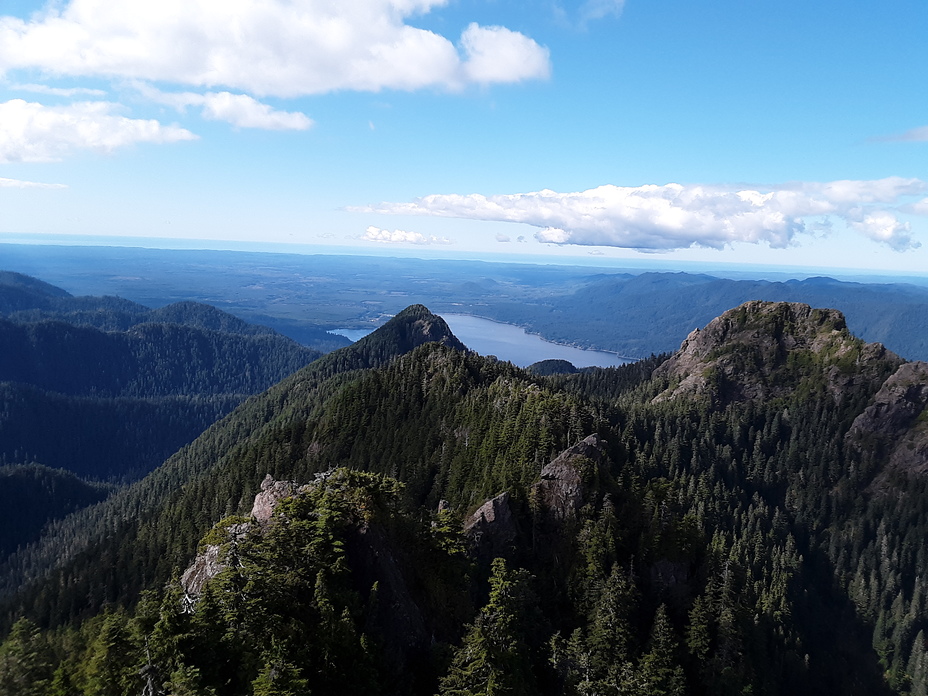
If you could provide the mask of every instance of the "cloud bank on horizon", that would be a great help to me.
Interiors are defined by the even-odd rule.
[[[29,188],[52,189],[58,189],[67,188],[65,184],[46,183],[27,181],[8,178],[0,178],[0,188],[14,188],[25,189]]]
[[[928,182],[913,178],[890,177],[878,180],[791,183],[772,187],[747,187],[667,184],[630,187],[607,185],[579,192],[561,193],[549,190],[506,195],[428,195],[407,203],[388,203],[354,209],[374,213],[447,217],[486,221],[523,223],[539,228],[534,237],[542,243],[618,247],[648,251],[667,251],[695,246],[722,248],[735,243],[765,243],[774,248],[783,248],[795,243],[797,236],[829,228],[833,217],[872,240],[901,252],[921,246],[912,237],[910,224],[899,219],[898,212],[923,213],[928,209],[928,197],[910,203],[911,198],[928,194]]]
[[[440,237],[433,235],[424,235],[418,232],[408,231],[398,229],[391,231],[373,226],[369,226],[362,237],[365,241],[393,244],[434,245],[432,244],[447,245],[453,244],[453,241],[445,237]]]

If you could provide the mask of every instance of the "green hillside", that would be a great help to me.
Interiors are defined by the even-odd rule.
[[[12,631],[0,652],[0,683],[56,684],[60,693],[269,694],[347,693],[470,694],[922,694],[928,687],[925,602],[928,445],[928,369],[851,335],[840,313],[797,304],[752,302],[727,312],[693,334],[673,356],[618,368],[541,376],[463,351],[442,321],[420,306],[411,307],[365,340],[316,361],[243,405],[140,482],[60,522],[5,566],[3,617]]]

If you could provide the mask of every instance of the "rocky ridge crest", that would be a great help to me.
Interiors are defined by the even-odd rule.
[[[904,361],[880,344],[863,342],[848,331],[843,313],[832,309],[814,309],[803,303],[750,301],[720,315],[701,330],[695,328],[672,357],[654,371],[654,377],[668,379],[671,385],[654,399],[657,403],[681,396],[707,397],[724,402],[775,398],[789,393],[803,385],[821,384],[839,402],[848,389],[861,382],[867,382],[875,390],[889,371]]]
[[[871,403],[854,421],[845,438],[850,448],[858,453],[872,452],[886,456],[886,466],[874,483],[875,488],[881,488],[888,474],[894,471],[919,474],[928,474],[928,363],[918,361],[902,364],[883,384]]]

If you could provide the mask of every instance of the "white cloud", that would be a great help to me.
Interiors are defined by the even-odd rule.
[[[924,198],[903,209],[907,212],[923,215],[928,215],[928,198]]]
[[[898,251],[903,251],[920,246],[918,242],[913,242],[911,235],[911,227],[909,223],[899,221],[892,212],[884,210],[874,210],[869,212],[855,212],[849,220],[850,226],[875,241],[883,243]]]
[[[61,184],[54,184],[25,181],[7,178],[0,178],[0,188],[31,188],[54,189],[60,189],[67,188],[67,185]]]
[[[560,193],[549,190],[511,195],[429,195],[409,203],[388,203],[360,209],[367,212],[435,216],[524,223],[540,228],[534,237],[544,243],[619,247],[661,251],[694,246],[721,248],[736,242],[765,243],[778,249],[793,244],[797,235],[821,230],[824,216],[837,217],[865,235],[900,251],[919,246],[911,237],[909,225],[898,220],[890,206],[905,198],[928,192],[928,182],[892,177],[873,181],[839,181],[824,183],[799,183],[763,188],[676,184],[624,187],[609,185],[574,193]]]
[[[306,130],[313,126],[313,121],[303,113],[277,110],[247,95],[224,92],[210,92],[203,95],[189,92],[179,93],[167,93],[145,84],[136,84],[135,87],[146,97],[156,102],[168,105],[182,111],[189,106],[202,107],[202,117],[211,120],[226,121],[239,128],[255,128],[271,130]]]
[[[497,242],[506,243],[511,242],[511,238],[507,235],[502,233],[497,233],[495,237]]]
[[[178,126],[165,126],[155,120],[132,119],[113,113],[118,106],[107,102],[79,102],[65,106],[50,107],[37,103],[15,99],[0,104],[0,163],[55,161],[75,150],[88,149],[100,152],[110,152],[118,148],[140,142],[161,143],[195,139],[196,135]]]
[[[456,89],[468,83],[508,82],[547,77],[549,69],[548,51],[524,35],[501,27],[468,26],[460,38],[461,51],[445,36],[405,24],[410,16],[427,12],[445,0],[240,0],[71,0],[62,4],[50,3],[46,11],[27,20],[0,16],[0,75],[15,69],[39,69],[55,75],[140,79],[207,87],[220,85],[260,95],[295,96],[346,90],[376,91],[385,88],[405,90],[433,87]]]
[[[617,17],[621,14],[624,8],[625,0],[587,0],[579,7],[579,15],[581,23],[585,25],[591,21],[599,20],[611,15]]]
[[[555,2],[553,8],[556,18],[565,25],[574,27],[580,30],[586,30],[591,22],[603,20],[608,17],[619,17],[624,10],[625,0],[586,0],[577,6],[573,3],[569,3],[570,7],[566,7],[560,2]]]
[[[12,85],[11,89],[16,90],[62,97],[87,96],[101,97],[106,95],[105,90],[80,87],[68,88],[58,88],[40,84],[19,84],[17,85]]]
[[[427,236],[417,232],[411,232],[399,230],[390,231],[373,226],[369,226],[364,234],[361,238],[366,241],[371,241],[385,243],[406,243],[420,245],[443,244],[441,245],[453,244],[453,241],[445,237]]]
[[[472,22],[462,34],[461,44],[467,59],[464,65],[465,73],[470,80],[477,83],[514,82],[537,77],[548,77],[550,72],[549,50],[539,48],[535,42],[523,35],[500,26],[482,27]]]
[[[275,130],[305,130],[313,126],[313,121],[303,113],[277,110],[246,95],[221,92],[206,94],[203,111],[204,117],[215,120],[227,121],[238,127],[245,128],[257,128]]]
[[[900,134],[888,136],[878,139],[880,140],[910,142],[928,142],[928,126],[923,126],[912,129]]]

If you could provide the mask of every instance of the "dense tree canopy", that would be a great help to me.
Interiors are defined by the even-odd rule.
[[[461,351],[438,318],[416,306],[364,341],[314,362],[259,397],[252,398],[145,479],[97,506],[55,524],[54,532],[11,559],[3,609],[10,632],[0,652],[0,677],[18,680],[25,672],[78,693],[263,694],[350,693],[469,694],[923,694],[928,688],[924,535],[928,529],[928,490],[920,472],[886,465],[890,444],[873,445],[860,419],[900,360],[856,340],[827,315],[760,306],[725,315],[726,344],[682,355],[655,372],[667,356],[620,368],[543,376]],[[298,482],[265,522],[248,516],[265,475]],[[219,569],[194,592],[180,575],[197,554],[215,553]],[[922,403],[904,427],[916,437],[925,423]]]

